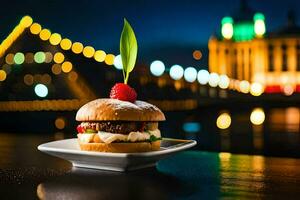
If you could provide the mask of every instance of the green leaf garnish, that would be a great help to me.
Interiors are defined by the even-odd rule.
[[[89,128],[85,130],[85,133],[96,133],[97,131],[93,129],[89,129]]]
[[[149,139],[150,142],[154,142],[158,140],[161,140],[163,138],[158,138],[153,135],[151,135]]]
[[[138,49],[137,42],[134,31],[133,30],[131,26],[125,18],[124,19],[124,24],[123,29],[121,34],[120,43],[120,52],[122,60],[123,69],[123,73],[124,83],[127,84],[129,76],[129,74],[133,69],[135,65],[137,56],[137,51]]]

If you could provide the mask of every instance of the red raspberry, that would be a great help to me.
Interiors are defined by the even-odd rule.
[[[136,91],[128,85],[123,83],[116,83],[112,88],[110,92],[110,98],[117,99],[124,101],[128,101],[134,103],[136,101],[137,95]]]
[[[84,133],[85,131],[83,126],[79,125],[77,127],[77,132],[80,133]]]

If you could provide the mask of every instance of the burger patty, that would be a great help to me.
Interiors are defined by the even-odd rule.
[[[96,132],[101,131],[113,133],[124,134],[129,134],[130,132],[134,132],[138,131],[142,132],[148,130],[154,130],[158,128],[158,123],[156,122],[136,122],[118,121],[107,121],[103,122],[82,122],[81,125],[85,129],[92,129],[96,131]]]

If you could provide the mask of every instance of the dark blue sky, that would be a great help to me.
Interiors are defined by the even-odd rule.
[[[2,2],[0,30],[1,30],[0,37],[3,38],[24,14],[28,14],[32,16],[35,21],[39,22],[44,26],[69,38],[74,41],[80,41],[87,45],[91,45],[98,49],[103,49],[108,52],[118,53],[119,39],[123,24],[123,17],[126,17],[135,30],[138,41],[141,55],[145,55],[148,49],[158,49],[162,46],[175,46],[177,45],[194,47],[206,45],[208,39],[211,34],[219,29],[220,21],[223,16],[228,15],[233,11],[239,7],[239,0],[208,0],[204,1],[190,0],[175,0],[171,1],[148,0],[144,1],[138,0],[126,1],[122,0],[92,1],[48,1],[26,0],[20,1],[12,0],[7,3]],[[294,8],[297,12],[299,20],[300,2],[295,0],[249,0],[248,4],[255,10],[263,12],[266,16],[267,30],[273,30],[285,23],[287,9]]]

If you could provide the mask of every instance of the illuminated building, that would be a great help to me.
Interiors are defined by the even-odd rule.
[[[209,50],[209,69],[211,73],[226,74],[230,79],[245,80],[251,83],[259,83],[263,85],[266,93],[273,93],[282,92],[286,94],[290,94],[294,92],[300,92],[300,28],[296,24],[294,14],[291,12],[288,13],[288,21],[286,25],[277,31],[271,32],[266,32],[265,17],[262,13],[254,11],[248,7],[245,1],[241,1],[240,10],[232,16],[225,16],[221,22],[220,36],[213,35],[210,39],[208,44]],[[249,92],[254,95],[260,93]]]

